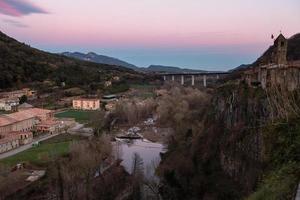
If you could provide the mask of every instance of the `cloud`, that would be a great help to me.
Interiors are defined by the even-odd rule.
[[[0,14],[8,15],[11,16],[18,17],[35,13],[46,14],[47,12],[43,9],[30,2],[27,0],[0,0]]]
[[[22,28],[26,28],[29,26],[27,25],[22,23],[14,20],[8,19],[3,19],[2,21],[11,25],[15,26],[16,27]]]

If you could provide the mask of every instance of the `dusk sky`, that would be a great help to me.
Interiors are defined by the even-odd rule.
[[[8,35],[37,48],[52,52],[75,51],[86,52],[93,51],[100,54],[116,57],[136,65],[145,67],[151,64],[157,64],[198,69],[221,70],[229,69],[244,63],[251,63],[272,43],[271,34],[278,35],[281,30],[284,35],[289,37],[296,33],[300,32],[300,0],[0,0],[0,30]]]

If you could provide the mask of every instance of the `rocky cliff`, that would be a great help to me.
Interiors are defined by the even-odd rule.
[[[204,126],[199,132],[194,134],[189,145],[184,146],[185,142],[181,142],[181,146],[169,151],[165,156],[161,166],[166,187],[162,187],[167,191],[171,191],[166,198],[179,199],[184,197],[188,199],[242,199],[247,197],[251,199],[291,199],[300,178],[300,161],[299,157],[300,141],[299,113],[299,91],[289,92],[278,89],[266,91],[258,88],[249,87],[244,84],[232,84],[228,83],[215,90],[209,108],[205,114]],[[185,154],[184,161],[193,167],[183,168],[180,160],[172,164],[181,154]],[[187,178],[192,184],[186,184]],[[186,174],[193,177],[189,179]]]

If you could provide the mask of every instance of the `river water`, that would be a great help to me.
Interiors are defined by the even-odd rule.
[[[154,143],[144,139],[140,139],[136,140],[120,140],[116,142],[116,150],[118,158],[122,159],[122,161],[121,165],[125,166],[126,171],[130,173],[132,172],[132,168],[134,155],[136,153],[141,157],[143,162],[144,174],[145,176],[150,178],[155,176],[155,170],[157,166],[158,166],[161,159],[160,158],[160,153],[162,153],[166,151],[166,149],[164,145],[159,143]]]

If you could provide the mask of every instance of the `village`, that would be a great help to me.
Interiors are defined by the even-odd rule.
[[[96,118],[95,114],[101,111],[108,113],[114,110],[118,101],[125,98],[124,94],[117,95],[113,94],[99,96],[79,95],[76,92],[75,96],[62,96],[61,99],[56,101],[57,105],[63,100],[63,108],[56,109],[44,108],[39,102],[46,102],[50,95],[55,96],[55,94],[40,94],[38,90],[27,88],[22,89],[2,92],[0,94],[0,156],[1,166],[7,166],[9,170],[14,170],[8,174],[15,177],[15,181],[11,184],[21,184],[14,189],[24,188],[30,183],[36,181],[40,178],[45,175],[45,165],[42,167],[36,163],[50,162],[41,155],[50,156],[53,151],[58,150],[58,156],[68,152],[72,141],[86,139],[93,135],[93,129],[87,124],[94,118]],[[112,86],[110,81],[105,82],[106,87]],[[68,88],[64,90],[70,91]],[[17,172],[12,172],[17,169]]]
[[[116,169],[115,164],[120,162],[126,171],[123,175],[132,170],[131,161],[135,151],[147,158],[143,161],[150,166],[155,158],[160,158],[161,153],[166,151],[166,145],[176,130],[170,125],[180,119],[185,119],[186,112],[194,106],[198,106],[210,98],[210,93],[215,87],[226,83],[226,78],[234,73],[239,74],[239,78],[232,80],[229,84],[238,85],[246,85],[254,89],[258,88],[267,91],[274,88],[284,88],[288,91],[294,91],[300,87],[300,80],[299,61],[288,61],[287,56],[288,43],[286,38],[281,33],[275,41],[271,49],[270,59],[260,60],[251,67],[237,72],[211,73],[181,73],[175,74],[157,73],[154,80],[141,84],[131,83],[127,85],[122,82],[118,76],[114,76],[99,84],[99,88],[90,88],[70,87],[63,82],[57,84],[47,80],[32,87],[26,87],[0,92],[0,167],[5,166],[11,185],[16,185],[15,189],[10,187],[9,195],[28,186],[44,177],[49,167],[48,164],[68,155],[73,149],[74,144],[80,144],[79,141],[87,141],[92,143],[102,137],[108,136],[105,141],[113,146],[113,152],[101,159],[100,174],[107,170]],[[155,172],[155,166],[150,173],[153,179]],[[187,135],[190,134],[191,129],[187,129]],[[174,121],[168,121],[174,116]],[[168,76],[173,78],[168,81]],[[6,187],[2,186],[2,192]],[[188,101],[191,105],[187,106]]]
[[[94,111],[104,110],[108,112],[114,110],[120,97],[116,95],[103,95],[101,99],[93,97],[83,97],[77,96],[72,98],[70,107],[58,110],[53,110],[35,107],[27,102],[20,103],[24,97],[30,101],[37,98],[38,92],[25,87],[24,89],[0,93],[0,112],[3,112],[0,115],[0,154],[17,148],[26,144],[32,143],[36,137],[40,137],[42,135],[55,135],[61,133],[70,128],[75,126],[75,119],[67,115],[73,112],[75,114],[85,113],[90,114]],[[67,116],[66,117],[55,118],[56,112],[58,116]]]
[[[2,153],[16,149],[23,145],[34,142],[34,138],[41,137],[41,135],[55,135],[64,132],[76,125],[76,111],[92,113],[90,112],[102,110],[110,112],[115,110],[119,99],[124,102],[143,94],[139,89],[132,89],[125,93],[101,95],[86,95],[85,92],[78,88],[67,88],[65,94],[61,98],[56,100],[56,105],[64,105],[57,108],[51,109],[43,108],[44,103],[51,94],[41,94],[37,91],[29,88],[4,92],[0,92],[0,153]],[[244,71],[240,81],[244,81],[250,86],[260,86],[264,89],[275,85],[284,86],[289,90],[293,90],[299,87],[300,83],[297,73],[299,62],[287,62],[287,40],[281,33],[274,42],[271,55],[266,55],[272,57],[267,62],[263,60],[259,62],[257,67],[251,67]],[[158,96],[165,90],[160,90],[156,86],[156,91],[153,89],[145,93],[145,97]],[[121,79],[116,76],[104,82],[104,87],[109,88]],[[34,102],[38,107],[36,107],[27,102]],[[143,100],[139,100],[138,104],[143,104]],[[196,82],[192,80],[192,86]],[[174,82],[174,75],[171,80]],[[163,76],[165,82],[165,75]],[[55,117],[56,115],[61,117]]]

